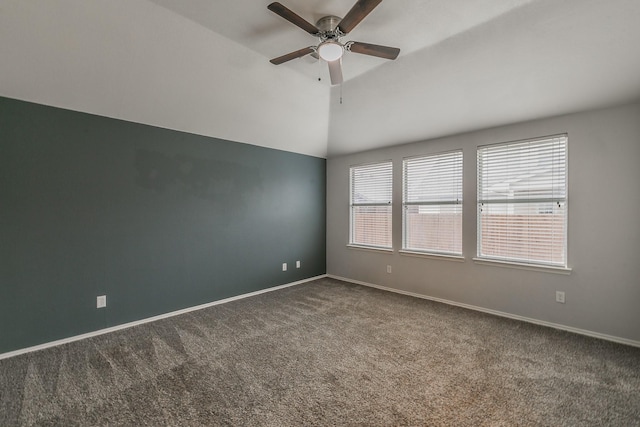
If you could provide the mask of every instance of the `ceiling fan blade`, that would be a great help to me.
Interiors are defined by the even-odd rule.
[[[302,29],[310,34],[315,35],[321,31],[317,27],[307,21],[280,3],[278,2],[274,2],[268,5],[268,9]]]
[[[352,52],[393,60],[395,60],[400,53],[400,49],[396,48],[372,44],[357,42],[352,42],[348,49]]]
[[[346,34],[353,30],[374,8],[380,4],[382,0],[358,0],[356,3],[339,24],[338,27],[342,33]]]
[[[279,57],[270,60],[271,63],[275,65],[279,65],[285,62],[298,58],[302,57],[315,51],[314,47],[308,47],[301,49]]]
[[[343,82],[342,67],[341,63],[342,59],[340,58],[334,61],[328,62],[330,76],[331,84],[334,85],[340,84]]]

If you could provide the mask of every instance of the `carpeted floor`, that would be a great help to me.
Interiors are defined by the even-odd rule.
[[[0,426],[27,425],[215,425],[254,426],[347,425],[538,426],[640,426],[640,348],[633,348],[428,301],[324,279],[101,336],[0,361]]]

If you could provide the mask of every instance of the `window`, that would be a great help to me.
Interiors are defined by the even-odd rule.
[[[479,147],[477,152],[478,170],[478,257],[482,259],[500,260],[522,263],[566,267],[567,259],[567,135],[559,135],[537,139]]]
[[[463,158],[462,151],[451,152],[405,159],[403,163],[403,250],[423,252],[437,254],[462,255],[462,172]]]
[[[350,244],[355,245],[386,249],[392,249],[392,162],[387,162],[350,167],[351,191],[351,219]]]

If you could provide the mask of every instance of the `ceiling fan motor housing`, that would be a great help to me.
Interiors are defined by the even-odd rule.
[[[329,15],[321,18],[316,22],[316,26],[321,32],[321,37],[323,40],[325,35],[326,39],[337,38],[343,34],[338,34],[337,28],[339,24],[342,20],[342,18],[333,15]]]

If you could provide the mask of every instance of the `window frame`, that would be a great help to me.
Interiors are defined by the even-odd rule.
[[[569,180],[568,166],[569,160],[569,137],[567,133],[551,135],[513,141],[482,145],[477,147],[476,168],[477,181],[476,186],[477,205],[476,212],[477,216],[476,227],[476,256],[473,260],[484,264],[491,264],[538,270],[542,269],[547,271],[565,273],[570,271],[568,258]],[[555,139],[563,139],[564,157],[563,196],[540,197],[503,199],[482,198],[482,187],[481,174],[484,169],[481,163],[481,151],[491,147],[531,144],[537,142],[543,143]],[[512,255],[482,255],[483,236],[482,209],[483,205],[501,205],[507,207],[514,207],[520,204],[530,207],[534,207],[541,203],[558,203],[563,215],[562,252],[563,262],[556,262],[523,258]]]
[[[353,165],[349,167],[349,237],[347,246],[360,249],[364,249],[378,251],[393,251],[393,160],[386,160]],[[356,234],[354,227],[354,208],[367,206],[374,207],[388,207],[390,219],[389,218],[388,236],[389,246],[369,244],[361,242],[357,242],[355,238]],[[354,192],[354,170],[376,167],[389,166],[389,172],[388,187],[389,197],[387,202],[378,202],[364,203],[354,202],[353,198]]]
[[[443,257],[457,259],[464,259],[464,231],[464,156],[463,149],[450,150],[442,152],[418,155],[403,158],[402,179],[402,247],[401,252],[408,254],[413,254],[431,257]],[[460,252],[435,249],[408,247],[408,231],[407,210],[409,206],[435,206],[439,207],[446,206],[459,206],[460,212],[460,223],[459,242]],[[453,155],[457,155],[455,161],[459,162],[459,175],[445,178],[452,178],[452,181],[460,186],[456,190],[458,196],[455,200],[451,199],[432,201],[423,200],[421,201],[408,201],[408,188],[410,184],[407,174],[407,170],[408,164],[412,161],[419,160],[434,159],[439,157],[444,158]],[[457,168],[457,163],[452,168],[451,176],[453,174],[453,168]]]

